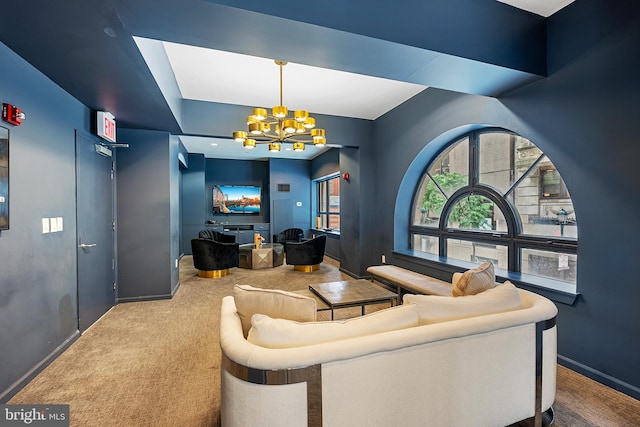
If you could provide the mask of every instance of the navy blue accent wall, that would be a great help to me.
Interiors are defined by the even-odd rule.
[[[179,207],[178,182],[178,140],[166,132],[133,130],[124,129],[118,131],[118,141],[129,143],[128,149],[119,149],[117,169],[117,215],[118,221],[117,248],[119,256],[118,273],[118,301],[126,301],[171,297],[178,284],[178,278],[176,262],[179,256],[178,237],[178,211]]]
[[[313,180],[325,177],[340,171],[340,149],[332,149],[314,158],[311,162],[311,179]]]
[[[0,390],[0,402],[6,401],[23,383],[31,377],[77,333],[78,322],[77,313],[76,209],[75,188],[75,129],[90,133],[90,111],[0,42],[0,87],[1,101],[10,103],[22,109],[28,118],[18,128],[2,121],[0,125],[10,129],[10,230],[0,231]],[[62,217],[64,229],[60,232],[43,234],[41,218]]]
[[[205,206],[205,158],[203,154],[188,154],[188,161],[189,168],[182,173],[182,201],[181,205],[182,213],[182,253],[187,254],[191,254],[191,239],[198,238],[198,232],[204,228],[205,220],[207,214]]]
[[[635,13],[604,1],[581,0],[551,19],[549,25],[549,48],[550,68],[549,77],[498,99],[494,99],[429,89],[376,121],[375,140],[376,177],[373,183],[376,193],[376,232],[362,237],[393,261],[393,248],[408,248],[407,228],[413,191],[423,167],[447,141],[475,127],[489,125],[504,127],[529,138],[548,154],[564,178],[572,197],[578,220],[579,233],[578,290],[581,295],[573,306],[558,304],[558,349],[561,363],[636,397],[640,397],[640,320],[637,305],[640,300],[640,288],[633,285],[640,276],[640,264],[634,261],[639,235],[637,184],[640,180],[640,169],[636,164],[640,154],[640,146],[637,142],[637,102],[640,86],[636,71],[640,68],[640,57],[634,53],[640,51],[640,16],[637,5],[625,2]],[[575,28],[588,28],[586,34],[576,34]]]
[[[181,168],[179,158],[181,151],[181,144],[177,136],[171,135],[169,139],[169,152],[168,167],[170,196],[169,203],[170,254],[171,263],[170,272],[171,294],[173,295],[179,285],[179,266],[178,261],[182,253],[180,244],[181,238]]]
[[[341,230],[338,243],[336,236],[330,236],[327,245],[332,247],[326,252],[339,260],[341,270],[355,277],[363,277],[366,273],[366,268],[374,263],[376,247],[372,245],[375,223],[374,213],[382,207],[375,205],[375,189],[373,185],[375,174],[372,139],[373,125],[367,129],[362,129],[363,133],[358,140],[359,147],[345,147],[327,152],[313,159],[311,174],[312,179],[317,179],[337,172],[341,172],[340,187],[340,198]],[[342,176],[345,172],[349,172],[349,180],[345,180]]]
[[[274,158],[269,160],[270,168],[270,190],[272,211],[271,220],[272,234],[276,234],[287,228],[301,228],[307,237],[311,224],[312,213],[310,168],[311,162],[306,160],[278,159]],[[278,192],[278,184],[289,184],[289,192]],[[299,201],[302,206],[296,206]]]

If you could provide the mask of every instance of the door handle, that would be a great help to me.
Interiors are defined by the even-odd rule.
[[[87,248],[95,247],[98,244],[80,244],[79,247],[84,249]]]

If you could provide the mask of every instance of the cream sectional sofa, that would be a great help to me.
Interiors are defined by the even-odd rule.
[[[447,426],[506,426],[525,419],[533,425],[542,425],[545,411],[549,412],[555,398],[556,378],[556,306],[546,298],[517,288],[508,282],[476,295],[459,298],[440,296],[405,295],[404,304],[346,321],[322,322],[300,322],[278,318],[273,313],[252,315],[252,326],[246,339],[234,296],[224,297],[221,309],[220,340],[222,352],[221,379],[221,418],[223,426]]]

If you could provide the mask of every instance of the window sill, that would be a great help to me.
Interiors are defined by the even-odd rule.
[[[335,236],[339,237],[340,236],[340,232],[339,230],[325,229],[320,229],[312,228],[311,231],[313,233],[317,233],[324,234],[330,236]]]
[[[510,272],[502,269],[496,269],[496,277],[498,281],[503,281],[508,280],[518,287],[537,293],[546,297],[553,301],[568,305],[573,305],[580,294],[575,290],[575,286],[570,284],[550,279],[524,274]],[[394,250],[393,254],[400,259],[441,272],[443,275],[452,274],[455,272],[462,272],[468,269],[477,267],[477,264],[462,261],[411,250]]]

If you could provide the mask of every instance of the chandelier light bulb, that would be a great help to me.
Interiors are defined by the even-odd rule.
[[[281,106],[276,106],[272,108],[272,113],[274,117],[279,118],[283,118],[287,117],[288,111],[287,107],[280,105]]]
[[[304,151],[305,147],[304,143],[300,142],[295,142],[293,145],[293,150],[297,152],[299,152]]]
[[[305,122],[308,117],[308,112],[304,110],[296,110],[294,113],[294,117],[296,121],[301,123]]]
[[[255,120],[260,121],[265,120],[267,117],[267,110],[263,108],[255,108],[253,111],[253,118],[254,116]]]
[[[296,126],[297,122],[295,120],[291,119],[286,119],[283,124],[283,128],[286,133],[295,133],[296,131]]]
[[[323,129],[318,128],[316,129],[312,129],[311,132],[311,136],[312,136],[314,140],[318,138],[324,138],[325,136],[325,130]]]
[[[278,143],[270,143],[269,146],[269,151],[272,152],[279,152],[281,147],[282,146]]]
[[[313,129],[315,126],[315,120],[313,117],[309,117],[304,121],[303,126],[307,129]]]
[[[249,132],[253,135],[260,135],[262,132],[262,123],[258,122],[256,122],[248,125]]]
[[[233,139],[237,142],[243,142],[246,140],[247,134],[245,131],[237,131],[233,132]]]
[[[256,140],[254,139],[247,139],[243,142],[243,146],[248,149],[254,149],[256,145]]]

